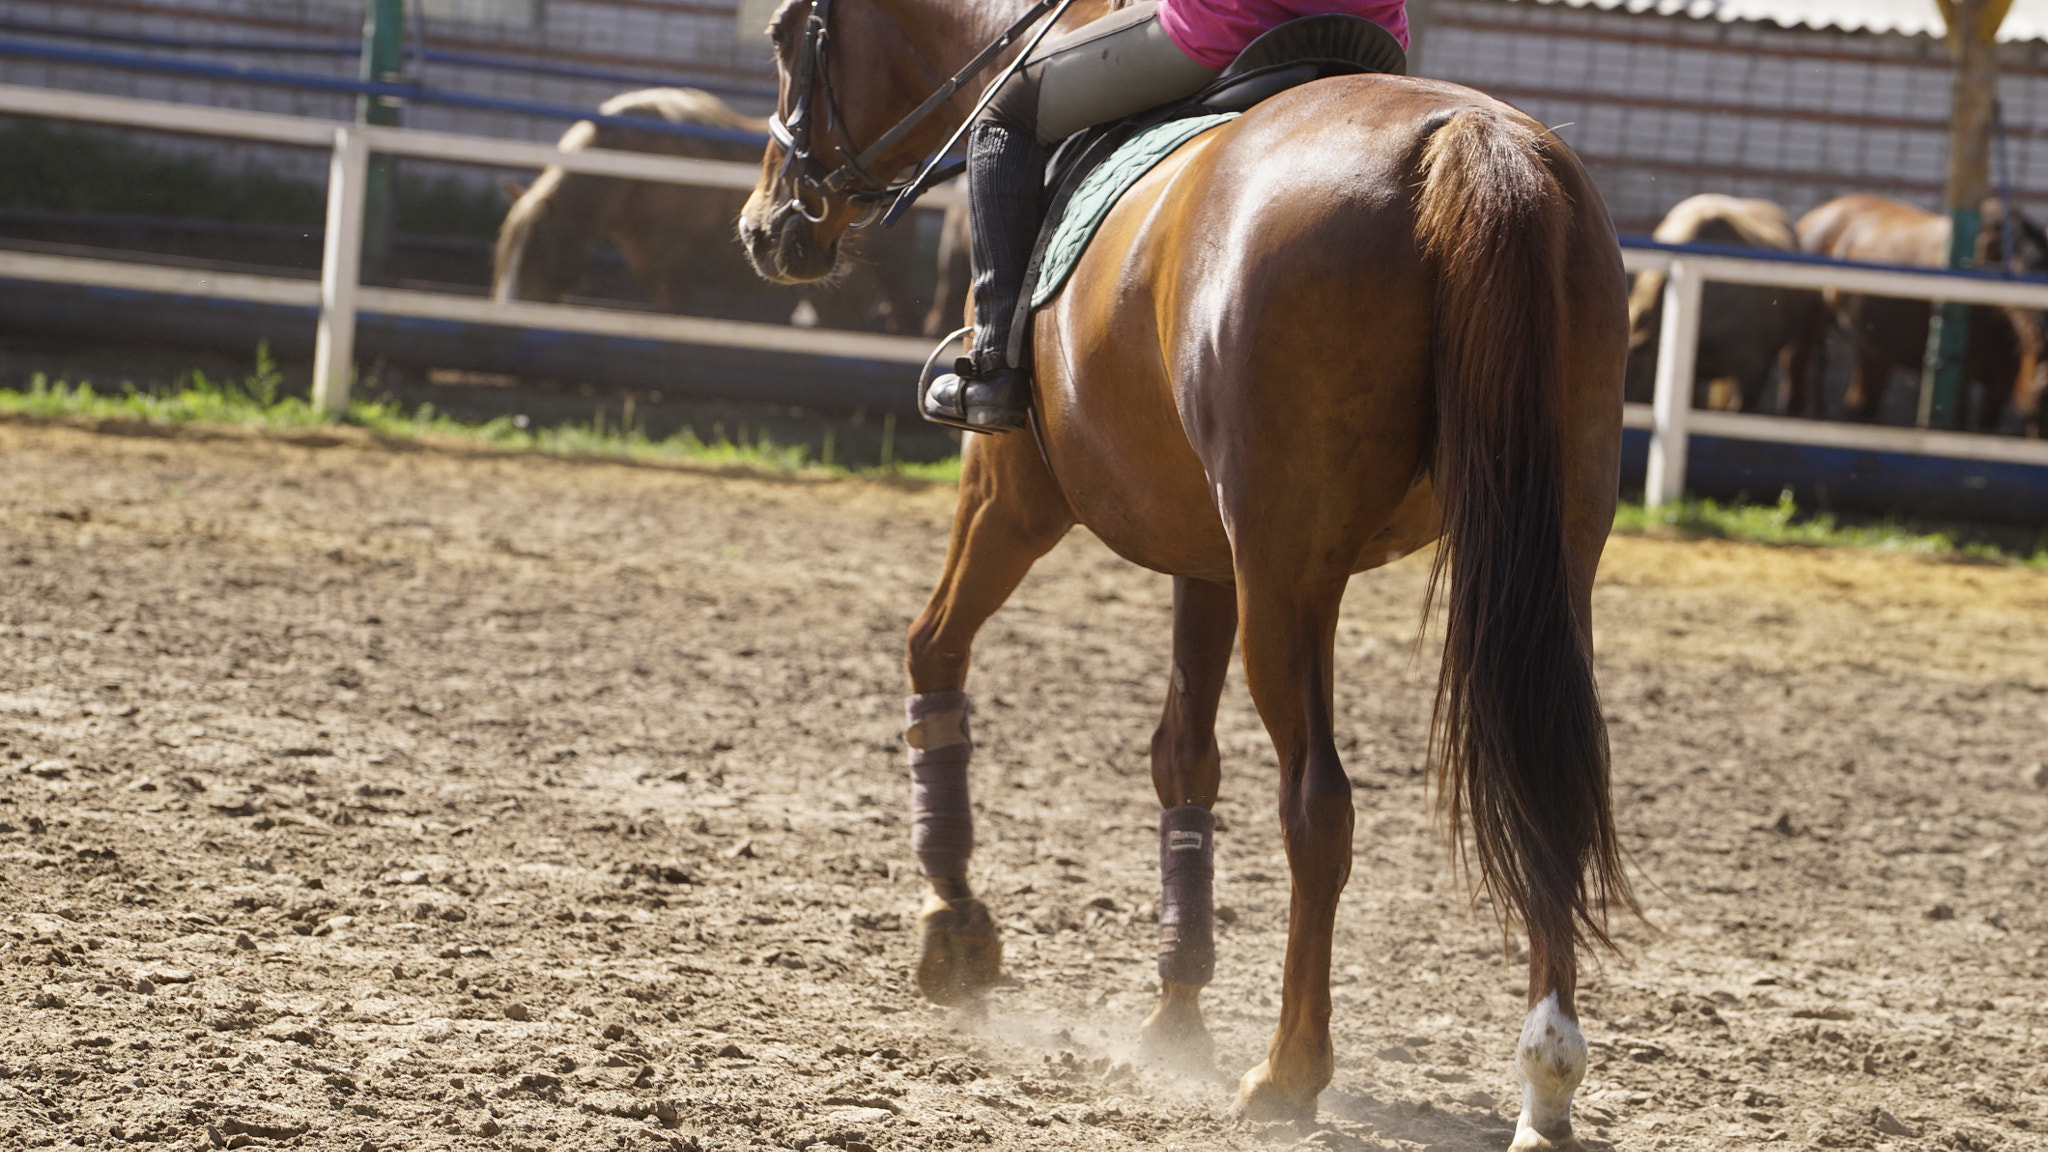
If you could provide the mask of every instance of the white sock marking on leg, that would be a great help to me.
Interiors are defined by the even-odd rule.
[[[1524,1085],[1523,1107],[1517,1128],[1532,1129],[1547,1135],[1568,1130],[1572,1096],[1583,1079],[1587,1065],[1587,1046],[1578,1025],[1562,1013],[1554,991],[1528,1013],[1518,1042],[1516,1064]]]

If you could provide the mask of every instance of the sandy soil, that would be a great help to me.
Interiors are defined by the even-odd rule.
[[[987,629],[977,657],[981,883],[1005,928],[1011,983],[976,1021],[920,1004],[908,984],[916,903],[898,747],[901,636],[940,562],[948,492],[392,447],[359,437],[129,436],[0,424],[0,1081],[0,1146],[609,1149],[1274,1148],[1501,1149],[1515,1108],[1509,1061],[1524,979],[1435,842],[1419,772],[1434,657],[1414,645],[1424,568],[1414,562],[1356,581],[1340,636],[1340,725],[1360,807],[1357,865],[1338,924],[1337,1074],[1315,1128],[1234,1124],[1228,1080],[1260,1056],[1274,1018],[1287,882],[1271,808],[1272,754],[1239,685],[1226,696],[1219,979],[1209,999],[1221,1078],[1178,1078],[1142,1062],[1133,1037],[1153,991],[1154,814],[1144,753],[1163,689],[1169,586],[1076,533]],[[1635,538],[1614,541],[1598,595],[1601,658],[1624,827],[1650,908],[1583,993],[1594,1062],[1580,1106],[1582,1131],[1623,1149],[2048,1148],[2048,788],[2048,575],[1900,557]]]

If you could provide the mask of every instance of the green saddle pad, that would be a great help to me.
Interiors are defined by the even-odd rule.
[[[1045,226],[1051,232],[1044,245],[1031,298],[1032,308],[1041,306],[1057,293],[1111,207],[1139,178],[1188,140],[1238,116],[1237,112],[1196,116],[1168,121],[1141,130],[1082,178],[1059,215]]]

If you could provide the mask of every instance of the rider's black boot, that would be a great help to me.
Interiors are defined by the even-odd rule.
[[[971,250],[975,323],[971,356],[959,358],[953,372],[933,378],[922,398],[922,410],[927,420],[980,432],[998,433],[1026,428],[1032,391],[1026,339],[1019,339],[1020,295],[1039,227],[1045,162],[1044,150],[1031,134],[985,119],[971,127],[968,139]]]

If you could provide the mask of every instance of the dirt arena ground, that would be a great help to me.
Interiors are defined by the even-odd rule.
[[[1237,1125],[1229,1081],[1260,1056],[1274,1018],[1287,881],[1271,807],[1272,754],[1239,685],[1225,697],[1216,1080],[1147,1067],[1133,1041],[1154,987],[1155,813],[1144,752],[1164,685],[1169,587],[1076,532],[986,631],[976,663],[980,883],[1005,927],[1011,982],[977,1021],[920,1004],[907,982],[919,885],[909,860],[899,743],[901,635],[939,567],[949,492],[381,445],[360,436],[124,435],[12,423],[0,438],[0,1147],[427,1149],[1503,1149],[1516,1105],[1509,1062],[1524,978],[1444,860],[1418,774],[1435,660],[1413,644],[1425,567],[1412,561],[1355,582],[1339,640],[1341,729],[1360,810],[1356,867],[1338,924],[1337,1073],[1316,1127]],[[1579,1112],[1582,1132],[1623,1149],[2048,1149],[2048,574],[1891,556],[1623,537],[1612,544],[1596,600],[1619,808],[1650,916],[1620,926],[1626,954],[1591,971],[1582,1003],[1595,1054]]]

